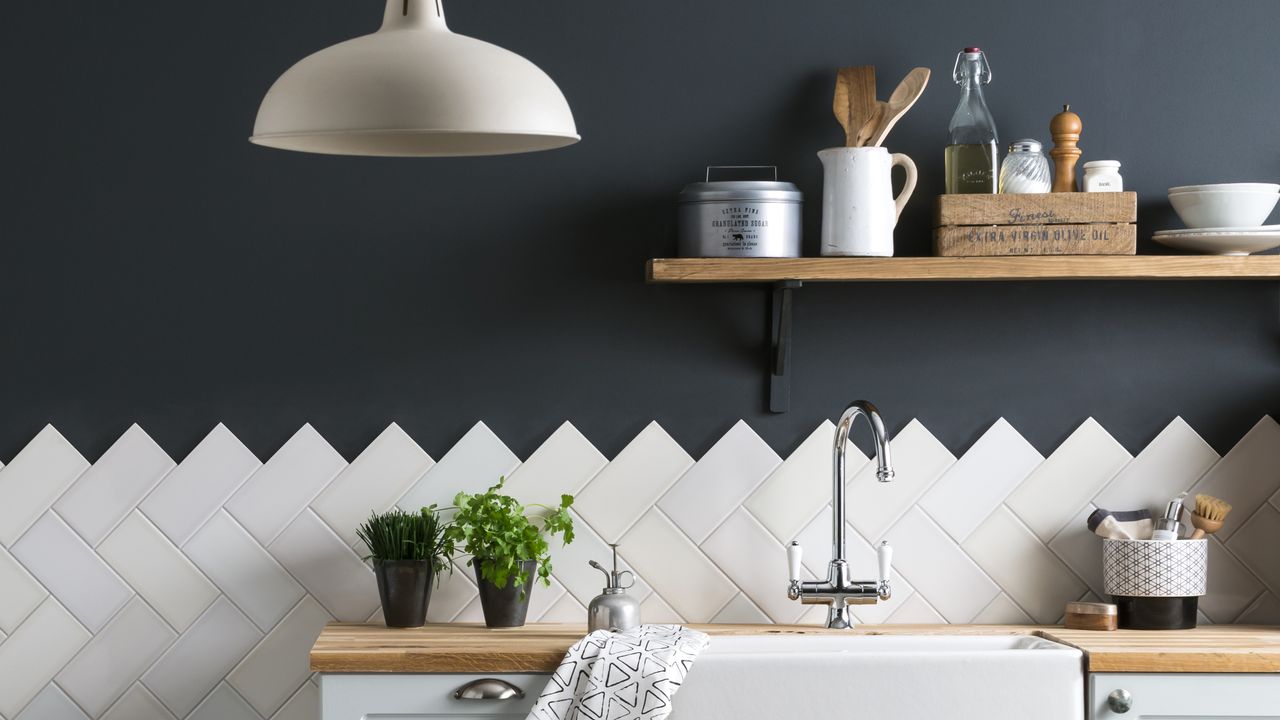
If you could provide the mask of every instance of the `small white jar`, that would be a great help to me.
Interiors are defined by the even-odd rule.
[[[1083,192],[1123,192],[1123,181],[1119,171],[1121,165],[1120,161],[1107,160],[1084,162]]]

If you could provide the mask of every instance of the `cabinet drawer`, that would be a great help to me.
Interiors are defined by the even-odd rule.
[[[361,674],[332,673],[320,675],[321,720],[446,720],[450,718],[478,720],[477,716],[507,720],[523,720],[544,688],[550,676],[546,674]],[[523,692],[523,696],[506,699],[456,699],[453,694],[467,683],[488,678],[504,681]]]
[[[1280,674],[1110,673],[1094,673],[1089,676],[1089,704],[1090,720],[1211,720],[1246,718],[1280,720]],[[1128,693],[1131,707],[1127,712],[1118,712],[1110,707],[1109,696],[1113,693]]]

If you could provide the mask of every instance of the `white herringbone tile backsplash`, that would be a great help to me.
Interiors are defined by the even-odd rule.
[[[581,623],[602,579],[586,560],[608,560],[607,541],[620,541],[623,561],[636,572],[645,621],[817,623],[824,609],[786,600],[784,542],[801,539],[808,573],[822,574],[829,551],[831,422],[824,421],[784,459],[741,421],[697,461],[654,422],[611,461],[566,422],[523,463],[481,422],[436,461],[394,424],[349,464],[308,424],[264,464],[221,424],[179,464],[134,425],[93,465],[50,426],[0,471],[0,720],[83,718],[122,720],[309,720],[317,717],[318,690],[309,677],[306,652],[324,622],[380,619],[375,583],[356,546],[355,527],[372,510],[449,503],[455,492],[481,490],[506,474],[510,492],[526,503],[555,503],[564,491],[577,495],[578,541],[554,552],[554,583],[532,594],[531,621]],[[875,571],[872,543],[888,538],[894,545],[897,580],[891,602],[853,608],[861,622],[1055,623],[1068,600],[1101,596],[1100,542],[1083,523],[1093,508],[1157,508],[1179,491],[1208,492],[1236,505],[1224,530],[1210,542],[1210,594],[1201,600],[1202,622],[1280,622],[1280,425],[1266,416],[1222,458],[1178,418],[1134,458],[1091,418],[1046,458],[1001,419],[958,459],[916,420],[892,441],[897,477],[890,485],[875,482],[873,464],[852,450],[848,518],[853,565],[869,578]],[[433,595],[430,621],[479,622],[482,617],[470,571],[461,564]]]

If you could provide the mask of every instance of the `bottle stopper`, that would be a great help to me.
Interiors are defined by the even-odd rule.
[[[1082,153],[1077,145],[1080,138],[1082,123],[1080,117],[1075,113],[1070,111],[1070,105],[1063,105],[1063,111],[1051,118],[1050,131],[1055,146],[1049,153],[1055,163],[1055,176],[1052,187],[1052,192],[1076,192],[1075,167]]]

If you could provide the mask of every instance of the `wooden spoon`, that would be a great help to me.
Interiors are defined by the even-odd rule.
[[[875,66],[841,67],[837,75],[837,80],[833,102],[833,111],[846,134],[846,146],[853,146],[857,133],[873,112],[876,102]]]
[[[890,131],[907,111],[912,107],[922,94],[928,82],[931,73],[928,68],[918,67],[909,72],[893,92],[885,106],[882,118],[871,118],[877,121],[875,126],[869,130],[864,126],[859,132],[859,138],[868,137],[864,145],[875,147],[881,146]]]

